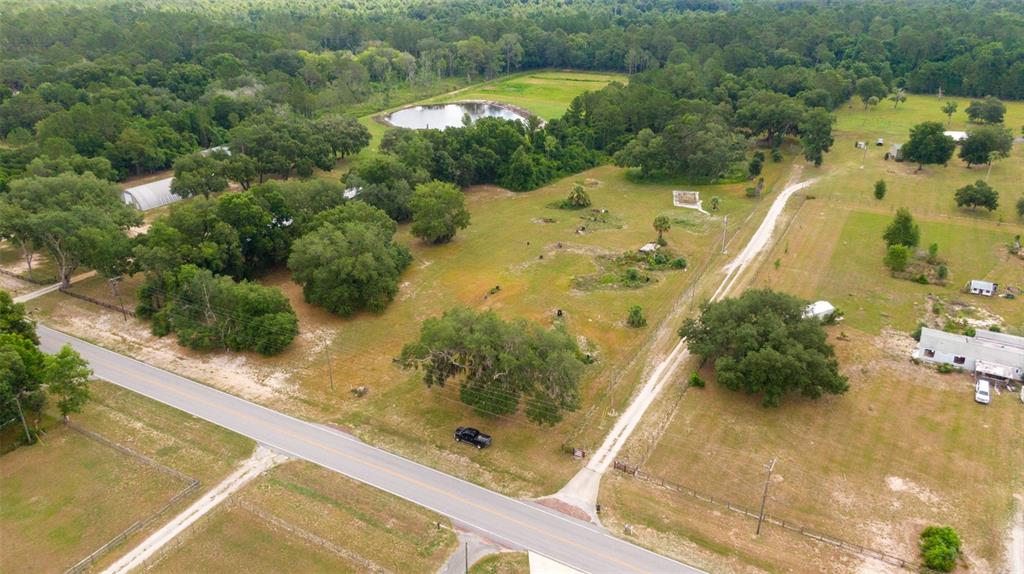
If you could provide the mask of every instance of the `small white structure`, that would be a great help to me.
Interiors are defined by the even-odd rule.
[[[835,314],[836,309],[829,301],[820,300],[808,305],[803,312],[803,318],[815,318],[824,320]]]
[[[968,136],[967,132],[961,131],[956,131],[948,130],[943,132],[946,136],[952,137],[956,143],[960,143],[965,140],[966,140]]]
[[[977,294],[991,297],[996,292],[997,284],[991,282],[979,280],[972,280],[969,284],[969,292],[973,294]]]
[[[694,209],[706,215],[711,215],[703,209],[699,192],[695,191],[681,190],[673,190],[673,205],[676,207]]]
[[[881,138],[881,137],[876,140],[876,146],[883,146],[884,144],[884,138]]]
[[[123,191],[123,198],[125,203],[143,211],[159,207],[176,202],[183,198],[171,192],[171,183],[173,178],[164,179],[129,188]]]
[[[890,149],[886,156],[886,159],[891,159],[897,161],[903,161],[903,150],[902,152],[903,144],[901,143],[895,143],[890,146]]]
[[[974,337],[927,328],[922,328],[920,342],[912,355],[915,359],[938,364],[946,364],[976,373],[981,376],[1005,380],[1021,380],[1024,373],[1024,338],[985,330],[977,330]]]
[[[640,253],[652,253],[658,250],[661,247],[657,243],[648,243],[639,248]]]
[[[867,146],[866,142],[862,141],[857,141],[855,145],[856,149],[863,149],[867,148]]]

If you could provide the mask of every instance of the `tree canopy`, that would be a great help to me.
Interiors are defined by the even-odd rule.
[[[983,180],[977,180],[975,183],[967,185],[958,189],[954,194],[954,198],[958,207],[968,207],[972,209],[976,207],[984,207],[989,211],[993,211],[998,208],[998,203],[999,193]]]
[[[907,208],[899,208],[893,220],[885,230],[883,237],[887,246],[898,245],[902,245],[911,248],[915,247],[919,244],[920,238],[920,231],[918,226],[914,221],[912,216]]]
[[[996,160],[1005,158],[1010,155],[1013,144],[1013,135],[1009,129],[1000,125],[984,125],[971,130],[961,145],[958,156],[967,163],[968,167],[972,165],[989,164]]]
[[[944,134],[944,128],[940,122],[924,122],[911,128],[909,141],[902,148],[904,159],[918,163],[920,168],[927,164],[946,164],[952,156],[955,149],[955,143],[952,137]]]
[[[687,320],[679,331],[679,335],[686,338],[688,347],[705,361],[713,360],[718,381],[727,388],[761,396],[761,404],[766,407],[778,407],[785,395],[794,392],[815,400],[825,394],[843,394],[848,388],[847,378],[838,373],[838,364],[819,319],[803,317],[806,302],[789,295],[768,290],[749,290],[738,298],[703,304],[699,318]]]
[[[482,416],[503,416],[517,413],[525,401],[525,414],[529,420],[542,424],[554,424],[561,420],[564,412],[577,410],[580,403],[579,384],[585,365],[582,354],[572,336],[560,329],[547,329],[522,319],[507,323],[491,311],[478,312],[462,307],[447,310],[442,317],[428,319],[422,323],[419,339],[405,345],[396,361],[405,368],[420,369],[426,386],[443,386],[454,379],[460,383],[459,398]]]
[[[322,306],[337,314],[348,316],[362,309],[380,312],[391,302],[397,293],[401,273],[413,260],[407,248],[393,242],[396,225],[383,211],[361,202],[353,202],[322,213],[316,220],[311,231],[295,241],[288,263],[295,281],[302,285],[305,298],[310,303]]]
[[[251,350],[266,355],[273,355],[285,349],[298,333],[297,319],[287,299],[279,290],[243,280],[238,283],[229,277],[214,275],[211,271],[188,264],[180,267],[174,277],[175,289],[162,308],[153,315],[153,330],[159,337],[174,332],[180,345],[204,351],[225,349],[235,351]]]
[[[412,211],[412,222],[411,233],[429,243],[445,243],[453,239],[458,230],[467,228],[471,217],[465,206],[465,197],[462,191],[450,184],[438,181],[417,185],[410,201],[410,207]]]

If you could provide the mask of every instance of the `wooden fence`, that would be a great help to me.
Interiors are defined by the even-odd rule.
[[[186,487],[177,493],[156,511],[144,519],[136,521],[123,531],[68,569],[64,574],[79,574],[87,570],[99,559],[111,550],[121,544],[134,534],[144,529],[185,498],[189,496],[199,488],[200,481],[108,439],[96,433],[69,423],[71,429],[89,438],[181,480],[186,482]]]
[[[60,291],[65,294],[70,296],[126,315],[134,318],[136,315],[133,310],[98,299],[89,296],[74,292],[69,289],[61,288]]]
[[[870,558],[915,572],[929,572],[917,562],[893,555],[886,552],[843,540],[782,518],[767,514],[763,517],[765,522],[862,557]],[[616,460],[613,464],[616,470],[652,485],[717,506],[723,507],[731,511],[756,520],[760,517],[757,511],[734,503],[724,498],[715,496],[653,476],[624,461]]]
[[[57,282],[56,278],[45,280],[39,280],[28,276],[15,273],[5,269],[0,268],[0,274],[12,277],[23,281],[42,286],[51,285]]]

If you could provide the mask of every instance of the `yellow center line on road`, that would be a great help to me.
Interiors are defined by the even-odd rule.
[[[262,419],[216,403],[150,376],[135,370],[129,370],[101,355],[93,360],[102,364],[109,369],[119,372],[137,380],[141,379],[191,401],[203,404],[209,407],[258,424],[265,427],[270,426],[277,432],[314,447],[331,452],[339,456],[416,485],[422,488],[455,500],[474,508],[533,531],[546,537],[601,557],[607,560],[634,569],[635,565],[603,552],[599,549],[585,546],[573,540],[510,516],[487,506],[477,503],[444,489],[435,486],[334,447],[330,445],[308,437]],[[317,430],[327,432],[307,422],[299,421],[308,424]]]

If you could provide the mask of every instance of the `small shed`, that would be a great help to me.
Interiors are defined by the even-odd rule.
[[[652,253],[658,250],[661,247],[657,243],[648,243],[639,248],[639,252],[644,253]]]
[[[972,280],[969,284],[969,293],[987,296],[993,296],[997,287],[997,284],[991,282],[979,280]]]
[[[876,146],[883,146],[884,144],[884,138],[881,138],[881,137],[876,140]]]
[[[123,190],[123,199],[125,203],[143,211],[159,207],[179,201],[181,197],[171,192],[171,183],[173,178],[163,179]]]
[[[855,145],[856,149],[865,149],[867,146],[866,142],[862,141],[857,141]]]
[[[815,318],[824,320],[835,314],[836,309],[829,301],[819,300],[807,306],[803,313],[803,318]]]
[[[891,159],[897,161],[903,161],[903,150],[902,152],[903,144],[901,143],[897,143],[891,145],[888,153],[887,154],[886,159]]]
[[[943,132],[946,136],[953,138],[956,143],[960,143],[967,139],[968,135],[967,132],[961,131],[948,130]]]

